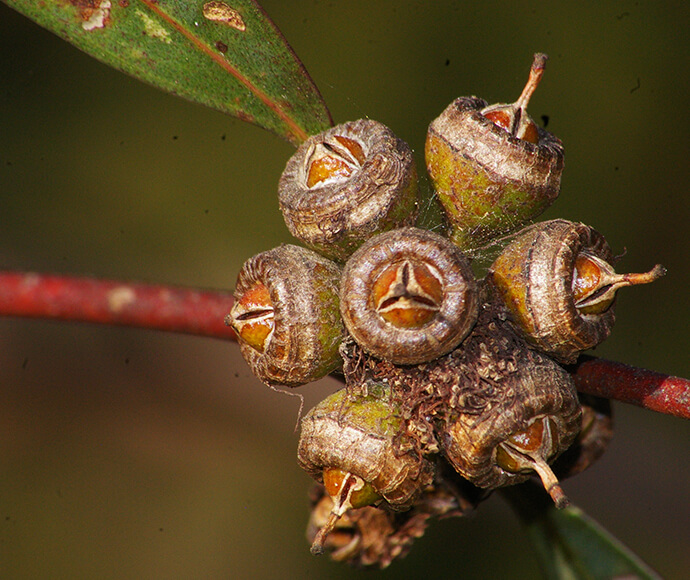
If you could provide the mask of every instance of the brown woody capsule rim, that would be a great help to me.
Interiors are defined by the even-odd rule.
[[[386,126],[374,120],[362,119],[339,125],[309,139],[302,144],[288,162],[279,182],[279,204],[288,228],[293,235],[315,250],[342,262],[365,240],[379,230],[413,224],[417,216],[417,171],[411,149]],[[332,140],[337,136],[346,137],[360,144],[366,157],[360,168],[355,168],[349,178],[328,180],[311,187],[307,186],[308,160],[315,147],[322,143]]]
[[[435,134],[461,155],[479,164],[489,175],[493,175],[495,180],[508,180],[531,187],[545,195],[550,200],[557,198],[560,187],[560,177],[564,162],[564,148],[562,142],[553,134],[537,126],[539,137],[538,143],[531,143],[514,136],[508,131],[500,127],[480,112],[488,106],[488,101],[474,96],[456,98],[429,126],[429,133]]]
[[[298,447],[298,463],[308,474],[321,484],[325,468],[335,468],[357,476],[370,485],[395,510],[405,510],[411,507],[418,496],[433,480],[434,467],[431,462],[412,453],[396,454],[394,440],[403,424],[393,416],[393,410],[387,406],[387,400],[367,401],[374,408],[364,408],[356,402],[354,408],[345,389],[327,398],[309,412],[301,421],[301,432]]]
[[[453,350],[469,333],[477,319],[478,309],[478,295],[476,282],[469,262],[459,249],[446,239],[426,230],[415,228],[403,228],[375,236],[362,246],[345,265],[341,285],[341,313],[348,331],[364,350],[377,357],[395,364],[417,364],[435,359]],[[442,277],[443,299],[433,319],[422,327],[402,328],[389,323],[378,312],[372,297],[372,289],[378,276],[391,265],[406,259],[428,264],[429,268]]]
[[[235,292],[235,299],[240,300],[243,293],[261,282],[268,288],[273,308],[274,329],[262,353],[240,340],[240,350],[253,372],[267,384],[294,387],[317,379],[335,370],[341,363],[337,348],[345,333],[339,314],[338,303],[338,287],[341,271],[336,264],[310,250],[292,245],[283,245],[259,254],[246,261],[238,276]]]
[[[611,403],[609,399],[578,393],[582,411],[581,428],[575,441],[557,460],[553,465],[554,471],[561,480],[571,477],[587,469],[604,454],[613,437],[613,428],[614,424]]]

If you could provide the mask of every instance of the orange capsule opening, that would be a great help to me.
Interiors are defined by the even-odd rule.
[[[348,497],[349,507],[356,509],[378,503],[382,498],[369,483],[350,473],[337,468],[326,468],[323,473],[323,482],[327,492],[337,503],[337,498],[343,498]]]
[[[521,140],[536,144],[539,142],[539,134],[537,126],[526,112],[528,104],[542,77],[544,72],[547,55],[538,52],[534,57],[527,82],[519,98],[515,103],[502,105],[502,104],[489,106],[480,112],[483,116]]]
[[[513,120],[512,109],[495,109],[486,112],[482,115],[493,122],[493,123],[507,131],[510,132],[512,128]],[[512,107],[512,105],[508,105],[507,107]]]
[[[348,150],[361,166],[364,162],[366,157],[362,146],[358,142],[353,139],[347,137],[335,135],[335,140]]]
[[[334,179],[347,179],[365,162],[365,156],[362,146],[355,140],[345,137],[335,135],[332,141],[325,141],[317,145],[307,161],[306,184],[309,189],[327,180]]]
[[[524,430],[515,433],[497,446],[495,458],[497,465],[512,473],[536,472],[539,476],[545,489],[559,509],[567,506],[569,502],[562,489],[558,480],[546,461],[556,453],[558,445],[555,424],[550,419],[544,417],[536,420]]]
[[[328,536],[335,527],[338,521],[349,509],[365,507],[379,502],[382,498],[371,485],[358,476],[337,468],[326,468],[323,473],[323,479],[326,490],[333,500],[333,506],[327,520],[316,535],[311,547],[312,554],[317,555],[323,553],[325,541]]]
[[[399,328],[419,328],[432,321],[440,308],[443,298],[443,286],[439,277],[424,263],[415,263],[407,260],[388,267],[378,276],[372,288],[372,300],[377,311],[382,318],[391,324]]]
[[[523,124],[517,134],[517,137],[524,141],[536,144],[539,142],[539,134],[537,126],[530,118],[529,121]]]
[[[268,288],[262,283],[258,283],[242,294],[232,309],[230,316],[230,323],[237,334],[238,338],[259,352],[264,353],[275,326],[273,306]]]
[[[664,275],[666,271],[661,265],[657,265],[649,272],[637,274],[617,274],[609,263],[587,252],[581,252],[575,260],[572,285],[573,298],[577,309],[583,314],[600,314],[604,312],[612,305],[617,291],[622,287],[650,283]]]
[[[324,156],[312,162],[309,169],[307,181],[307,187],[311,188],[320,183],[328,179],[335,178],[348,178],[354,171],[353,167],[337,157],[328,156]]]
[[[574,301],[576,305],[582,305],[586,299],[592,297],[598,290],[602,288],[602,278],[605,271],[604,269],[607,265],[612,272],[611,266],[600,260],[595,260],[593,256],[582,252],[577,258],[575,262],[572,288]],[[582,312],[588,314],[593,314],[602,313],[609,308],[615,297],[615,293],[589,307],[583,306],[579,307]]]

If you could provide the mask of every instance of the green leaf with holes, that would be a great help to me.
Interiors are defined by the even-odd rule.
[[[532,481],[500,490],[519,517],[535,550],[545,578],[556,580],[592,580],[617,578],[655,580],[661,579],[652,569],[618,540],[578,508],[573,506],[558,510],[544,490]]]
[[[115,68],[173,94],[204,104],[270,130],[296,145],[312,134],[317,133],[332,125],[329,112],[318,90],[301,63],[278,30],[256,2],[249,0],[211,1],[205,0],[2,0],[15,9],[92,56]]]

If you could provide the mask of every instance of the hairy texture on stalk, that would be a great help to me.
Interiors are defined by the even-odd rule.
[[[554,430],[553,447],[543,459],[545,463],[552,461],[574,441],[580,427],[580,409],[574,387],[567,373],[547,357],[528,348],[493,304],[483,301],[478,321],[471,333],[455,351],[430,363],[409,367],[398,366],[369,359],[348,341],[343,344],[344,370],[348,384],[355,384],[367,375],[388,381],[406,424],[405,438],[399,437],[398,446],[402,452],[410,444],[422,453],[444,452],[459,473],[479,487],[492,488],[524,481],[531,475],[524,470],[513,472],[502,468],[496,461],[497,448],[512,436],[528,428],[534,420],[548,419],[550,428]]]

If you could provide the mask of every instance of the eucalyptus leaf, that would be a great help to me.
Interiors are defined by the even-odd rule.
[[[267,129],[297,145],[310,135],[321,131],[332,125],[330,114],[316,86],[280,32],[254,0],[208,1],[202,0],[67,0],[63,2],[32,0],[2,0],[15,9],[92,56],[111,66],[168,92],[206,105]]]
[[[557,509],[546,493],[536,484],[531,481],[521,485],[503,489],[502,494],[509,502],[521,521],[534,547],[545,578],[561,580],[593,580],[618,578],[659,580],[660,576],[625,546],[579,508],[571,506],[561,510]]]

